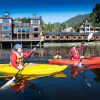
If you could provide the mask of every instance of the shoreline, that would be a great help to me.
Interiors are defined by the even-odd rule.
[[[64,43],[60,43],[50,42],[48,43],[44,43],[44,47],[71,47],[73,44],[78,46],[79,45],[83,42],[74,42],[66,43],[68,42]],[[89,45],[87,46],[100,46],[100,40],[99,42],[95,41],[97,42],[84,42]]]

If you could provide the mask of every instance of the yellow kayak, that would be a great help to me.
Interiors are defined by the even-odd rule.
[[[36,79],[36,78],[48,76],[57,74],[61,72],[69,66],[63,65],[58,65],[44,64],[30,64],[28,65],[27,65],[21,73],[21,77],[22,76],[27,79]],[[12,77],[18,72],[18,70],[8,64],[0,64],[0,74],[1,74],[7,75],[7,77],[13,76]]]

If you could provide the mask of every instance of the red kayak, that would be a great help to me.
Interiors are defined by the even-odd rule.
[[[80,59],[73,59],[67,58],[69,59],[50,59],[47,61],[51,64],[62,64],[66,65],[69,64],[73,64],[75,62],[80,62]],[[82,60],[82,64],[91,65],[95,65],[100,64],[100,57],[87,57],[89,58],[85,58]]]
[[[90,65],[85,69],[95,69],[100,68],[100,64],[95,64],[97,65]]]

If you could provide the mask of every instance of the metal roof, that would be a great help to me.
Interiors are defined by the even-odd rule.
[[[73,32],[46,32],[43,34],[48,35],[88,35],[90,33],[85,33]],[[100,31],[99,33],[93,33],[96,35],[100,35]]]
[[[5,16],[0,17],[0,19],[13,19],[9,16],[7,15],[3,15]]]

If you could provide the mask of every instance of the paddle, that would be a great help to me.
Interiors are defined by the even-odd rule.
[[[88,43],[89,41],[93,36],[94,33],[90,33],[87,38],[88,39]],[[87,46],[86,45],[84,52],[83,50],[83,55],[84,57],[85,53]]]
[[[25,62],[24,65],[22,69],[20,71],[19,69],[15,76],[11,79],[4,85],[0,88],[0,90],[3,90],[8,87],[12,84],[14,83],[14,81],[18,75],[19,73],[20,72],[24,69],[26,65],[25,66]],[[42,38],[38,44],[35,46],[38,47],[39,46],[42,41],[43,41],[44,37],[42,37]],[[36,48],[33,48],[32,51],[36,50]],[[31,55],[26,59],[28,60],[29,59]]]
[[[92,37],[94,33],[90,33],[87,38],[88,39],[88,43],[89,41]],[[82,57],[80,60],[79,66],[80,65],[81,67],[82,64],[81,63],[83,59]],[[86,47],[83,53],[83,57],[85,54],[85,53],[87,46]]]
[[[86,77],[85,72],[81,71],[80,75],[81,73],[83,78],[84,78],[87,85],[87,86],[91,87],[91,85],[88,81]],[[89,41],[92,37],[94,33],[90,33],[87,38],[88,39],[88,43]],[[81,61],[80,62],[78,66],[82,66],[82,62],[83,58],[79,60]],[[85,54],[85,53],[87,46],[86,47],[83,53],[83,57]]]

